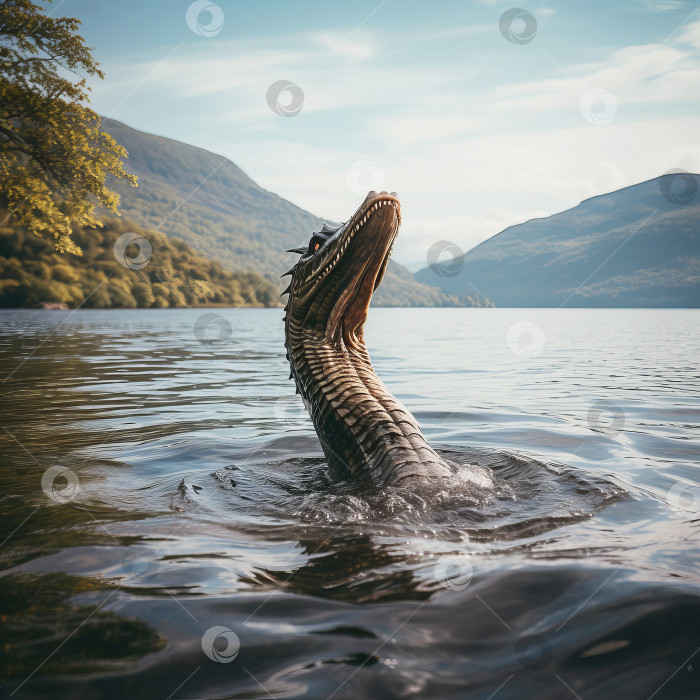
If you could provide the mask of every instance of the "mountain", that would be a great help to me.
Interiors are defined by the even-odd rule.
[[[497,306],[534,307],[696,307],[700,306],[700,176],[685,173],[670,174],[607,194],[591,198],[564,212],[510,227],[450,263],[447,277],[435,265],[422,269],[415,276],[420,282],[438,286],[447,293],[458,295],[476,290],[494,301]]]
[[[259,271],[281,288],[287,285],[279,280],[280,276],[293,265],[298,256],[284,252],[307,242],[312,232],[319,229],[323,220],[259,186],[230,160],[202,149],[166,138],[139,131],[114,120],[103,118],[102,128],[127,149],[129,155],[124,167],[140,179],[136,189],[121,181],[110,177],[109,186],[121,195],[120,214],[140,225],[183,240],[201,254],[216,260],[231,271]],[[373,299],[377,305],[452,306],[479,306],[489,304],[471,291],[458,298],[439,289],[418,283],[410,272],[391,260],[385,278]]]

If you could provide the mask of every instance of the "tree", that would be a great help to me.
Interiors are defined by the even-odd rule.
[[[28,0],[0,0],[0,206],[35,235],[49,239],[59,251],[80,254],[81,250],[72,239],[72,226],[102,226],[94,211],[96,203],[116,213],[119,197],[105,186],[105,176],[111,174],[136,186],[136,178],[125,171],[121,162],[127,152],[109,135],[101,131],[99,115],[84,105],[90,98],[85,76],[104,77],[82,37],[76,34],[81,21],[71,18],[53,18],[45,14],[45,9]],[[74,74],[73,80],[65,77],[67,72]]]

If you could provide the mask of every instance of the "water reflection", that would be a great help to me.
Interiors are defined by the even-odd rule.
[[[14,697],[72,696],[166,697],[185,684],[173,697],[285,697],[430,696],[567,697],[568,687],[582,697],[610,697],[622,685],[631,697],[693,697],[696,674],[691,654],[700,645],[697,595],[700,515],[683,489],[696,487],[698,383],[680,346],[693,331],[690,317],[639,316],[621,325],[615,311],[567,316],[547,331],[548,347],[539,358],[509,358],[501,310],[467,317],[455,309],[449,335],[434,311],[396,319],[396,312],[376,309],[368,332],[378,372],[412,409],[447,459],[492,469],[498,488],[482,496],[460,484],[431,493],[374,488],[364,482],[332,482],[310,423],[278,409],[279,397],[290,397],[277,312],[225,310],[234,331],[230,345],[204,348],[193,335],[197,311],[78,312],[69,317],[47,313],[0,312],[0,370],[4,377],[0,469],[0,599],[5,612],[3,674],[15,689],[37,670]],[[202,653],[202,634],[216,624],[234,630],[242,644],[235,662],[219,665]],[[626,419],[617,431],[591,429],[588,416],[601,386],[619,387],[614,402]],[[641,333],[666,340],[636,347]],[[483,349],[466,359],[464,347]],[[401,332],[412,341],[396,347]]]

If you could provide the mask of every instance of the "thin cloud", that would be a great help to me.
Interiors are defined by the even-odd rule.
[[[569,208],[583,199],[660,175],[673,167],[700,171],[700,148],[697,142],[697,86],[700,82],[700,22],[689,23],[666,44],[651,42],[617,47],[594,61],[568,61],[571,51],[543,46],[514,47],[523,50],[522,66],[493,23],[477,22],[441,30],[361,30],[345,41],[348,31],[320,29],[264,39],[187,43],[161,66],[157,60],[103,65],[111,79],[96,87],[94,103],[105,114],[146,76],[154,72],[146,87],[155,119],[168,110],[169,136],[230,156],[259,183],[315,213],[339,221],[356,208],[358,195],[347,186],[347,172],[355,162],[371,161],[384,173],[384,187],[398,191],[404,204],[404,226],[394,255],[415,268],[434,239],[447,238],[466,250],[514,223]],[[264,97],[268,86],[281,78],[296,82],[305,93],[303,110],[291,120],[271,112]],[[609,124],[592,123],[581,110],[582,95],[593,88],[613,95],[617,107]],[[145,103],[129,101],[114,115],[139,127]],[[443,45],[461,50],[458,61],[448,50]],[[474,42],[459,42],[461,36],[474,36]],[[439,50],[428,54],[432,41]],[[182,118],[174,106],[184,106]]]

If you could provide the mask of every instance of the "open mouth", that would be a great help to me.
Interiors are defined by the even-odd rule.
[[[336,342],[342,337],[347,347],[354,347],[367,316],[369,306],[373,292],[378,288],[384,276],[400,223],[400,206],[395,194],[371,192],[345,228],[347,239],[341,243],[341,251],[334,261],[334,266],[345,256],[346,273],[344,277],[347,283],[336,302],[328,320],[326,334],[329,341]],[[346,247],[352,248],[345,253]]]

